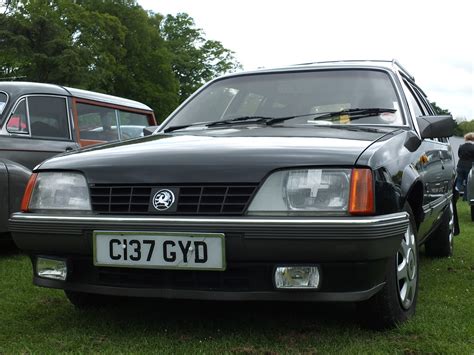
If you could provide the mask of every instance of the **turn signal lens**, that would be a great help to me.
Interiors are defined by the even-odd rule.
[[[373,214],[375,209],[374,202],[374,191],[372,170],[368,169],[352,169],[349,203],[349,213],[355,215],[364,215]]]
[[[37,173],[33,173],[30,177],[29,181],[28,181],[22,201],[21,206],[21,211],[24,212],[28,212],[29,203],[31,198],[32,193],[36,182],[37,177]]]

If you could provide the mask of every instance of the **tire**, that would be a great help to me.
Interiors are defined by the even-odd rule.
[[[101,308],[102,307],[111,304],[112,297],[108,297],[103,295],[86,293],[82,292],[73,291],[65,290],[65,294],[71,304],[73,304],[76,308],[81,309]]]
[[[387,263],[385,283],[384,288],[371,298],[358,304],[359,317],[364,325],[370,328],[379,330],[392,328],[406,321],[414,315],[416,308],[418,293],[418,280],[419,262],[416,225],[411,208],[405,207],[410,217],[410,222],[396,254]]]
[[[451,201],[448,207],[442,216],[442,220],[440,224],[437,228],[429,237],[425,244],[425,250],[427,255],[431,257],[447,257],[452,256],[453,252],[453,248],[454,224],[454,214],[453,201]]]
[[[471,215],[471,221],[474,221],[474,206],[471,205],[470,207]]]

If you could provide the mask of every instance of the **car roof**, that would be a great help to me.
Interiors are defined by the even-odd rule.
[[[74,96],[75,97],[90,100],[103,102],[115,105],[122,106],[143,110],[152,111],[152,109],[146,105],[140,102],[124,98],[76,88],[64,87],[59,85],[33,82],[11,81],[0,81],[0,91],[6,92],[9,96],[13,96],[17,97],[25,95],[37,94]]]
[[[69,95],[69,93],[62,87],[58,85],[32,82],[10,81],[0,81],[0,91],[5,91],[11,96],[20,96],[28,94],[40,94],[63,95]]]
[[[229,76],[258,73],[266,73],[288,71],[296,71],[316,69],[335,69],[362,68],[385,69],[394,72],[399,71],[412,81],[415,81],[414,77],[397,61],[394,59],[392,60],[345,60],[323,61],[295,64],[281,67],[271,68],[264,68],[252,71],[248,71],[227,75]]]
[[[109,103],[115,105],[125,106],[138,109],[151,111],[152,109],[146,105],[140,102],[120,97],[99,93],[75,88],[65,87],[65,89],[69,91],[72,96],[84,99],[99,101]]]

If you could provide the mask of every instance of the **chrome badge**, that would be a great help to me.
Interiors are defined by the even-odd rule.
[[[153,205],[155,209],[160,211],[164,211],[170,208],[173,204],[175,200],[175,196],[174,196],[173,192],[167,189],[162,189],[155,193],[153,197]]]

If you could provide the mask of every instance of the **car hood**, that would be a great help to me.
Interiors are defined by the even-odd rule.
[[[258,182],[274,169],[310,166],[353,166],[362,152],[375,141],[383,140],[392,135],[397,128],[348,128],[314,127],[305,128],[247,127],[177,132],[173,135],[162,134],[135,140],[105,145],[55,157],[42,164],[38,170],[75,170],[83,172],[90,183],[142,183],[165,184],[181,183]]]

